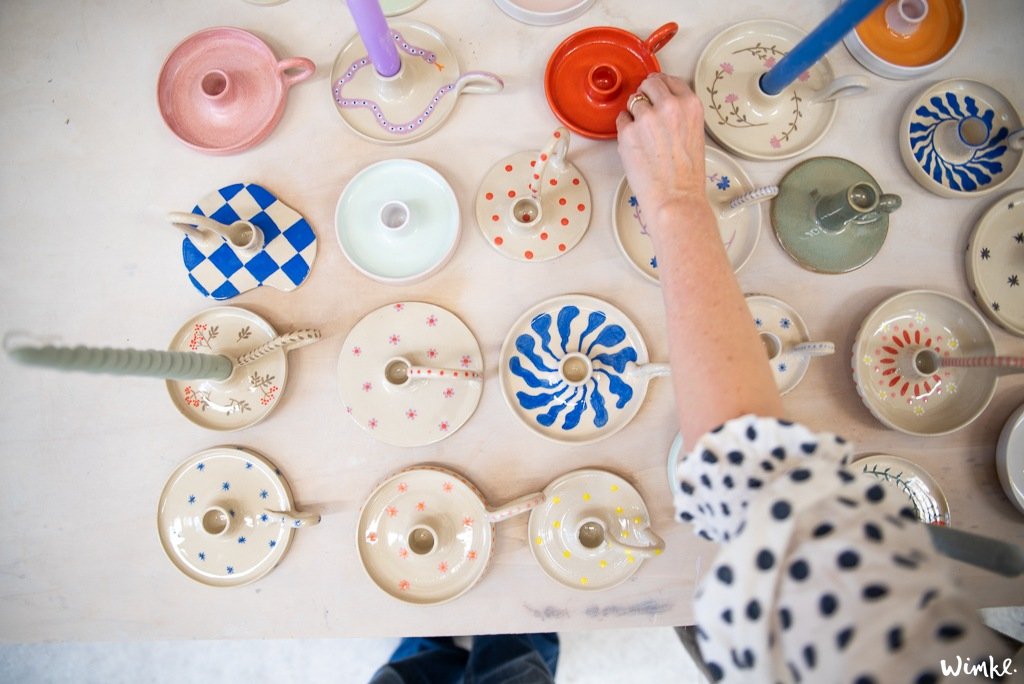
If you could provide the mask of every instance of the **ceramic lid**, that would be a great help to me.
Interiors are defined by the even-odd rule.
[[[545,74],[545,92],[550,107],[557,118],[574,132],[594,139],[614,139],[617,135],[615,121],[618,114],[626,109],[626,102],[650,72],[660,71],[660,65],[655,55],[677,32],[678,26],[673,22],[656,29],[646,40],[621,29],[605,26],[587,28],[568,37],[555,49],[548,62]]]
[[[453,472],[436,467],[418,466],[401,472],[387,479],[369,496],[360,513],[357,535],[357,547],[360,560],[370,579],[391,597],[418,604],[437,604],[456,598],[471,588],[483,574],[490,559],[494,534],[482,497],[472,484]]]
[[[256,184],[242,182],[223,187],[203,197],[191,211],[229,225],[237,221],[248,221],[260,229],[264,237],[264,248],[251,255],[232,248],[228,240],[207,241],[186,236],[182,243],[182,258],[192,285],[203,295],[218,300],[225,300],[264,285],[282,291],[292,291],[306,281],[317,254],[317,238],[307,220],[263,187]]]
[[[380,441],[397,446],[413,447],[434,443],[449,436],[465,424],[475,411],[483,389],[483,357],[475,336],[458,317],[439,306],[420,302],[400,302],[382,307],[368,314],[351,329],[342,346],[338,363],[339,388],[347,413],[361,427]],[[444,370],[433,375],[393,375],[398,358],[407,360],[411,366]]]
[[[261,142],[274,129],[283,114],[288,88],[313,74],[316,66],[307,58],[293,58],[279,61],[267,45],[251,33],[232,27],[217,27],[200,31],[183,40],[165,60],[158,81],[158,104],[163,119],[172,132],[190,147],[210,154],[229,154],[247,149]]]
[[[230,431],[242,429],[263,420],[280,402],[287,382],[287,362],[285,349],[278,349],[245,366],[236,366],[234,372],[225,380],[167,380],[166,385],[175,406],[184,416],[197,425],[211,430]],[[227,355],[233,362],[239,356],[274,339],[278,335],[268,322],[250,311],[237,307],[224,306],[208,309],[196,315],[183,325],[171,340],[169,350]]]
[[[550,26],[570,21],[582,15],[594,4],[595,0],[494,0],[496,5],[504,12],[514,19],[526,24],[542,26]]]
[[[390,284],[408,284],[433,275],[445,265],[455,251],[460,234],[460,216],[458,202],[450,185],[437,171],[423,163],[407,159],[392,159],[375,163],[360,171],[345,187],[338,201],[335,217],[336,234],[343,253],[357,270],[373,279]]]
[[[793,390],[805,376],[810,362],[810,356],[793,352],[795,346],[811,341],[806,325],[796,310],[788,304],[772,296],[752,294],[746,296],[746,301],[758,332],[777,336],[781,351],[777,357],[769,361],[778,390],[783,395]]]
[[[853,470],[875,478],[909,500],[918,519],[927,524],[946,526],[951,524],[950,510],[946,498],[938,484],[924,468],[907,459],[880,453],[856,457],[849,467]]]
[[[278,469],[268,460],[255,452],[236,447],[222,446],[200,452],[182,463],[169,478],[161,494],[157,514],[158,533],[164,550],[174,565],[191,579],[215,587],[237,586],[257,580],[272,570],[281,560],[286,552],[296,525],[282,524],[279,512],[291,512],[293,504],[289,486]]]
[[[834,75],[828,59],[824,57],[777,96],[768,96],[759,89],[759,78],[807,35],[804,31],[784,22],[772,20],[753,20],[731,26],[712,39],[699,58],[694,78],[694,90],[704,104],[706,131],[718,142],[732,152],[751,159],[772,160],[793,157],[814,146],[828,132],[838,107],[835,101],[811,102],[815,93],[833,82]]]
[[[737,161],[722,152],[711,147],[705,147],[706,193],[716,215],[721,236],[734,271],[738,271],[749,260],[757,244],[762,216],[761,204],[749,204],[735,210],[729,209],[729,203],[755,188],[749,178]],[[614,233],[620,249],[634,267],[650,282],[659,283],[659,276],[656,256],[647,231],[641,208],[625,177],[623,177],[616,192],[612,216]]]
[[[856,337],[851,362],[858,393],[871,413],[885,425],[905,433],[924,436],[942,435],[958,430],[973,421],[987,406],[995,391],[996,375],[991,368],[941,368],[933,374],[922,376],[914,370],[913,354],[922,349],[930,349],[944,357],[994,356],[995,342],[983,319],[969,305],[954,297],[936,291],[915,290],[898,294],[882,302],[865,318]]]
[[[996,448],[996,463],[997,471],[1005,493],[1013,505],[1024,514],[1024,404],[1008,418],[1001,431]]]
[[[836,274],[848,272],[863,266],[876,256],[885,242],[888,233],[889,215],[880,211],[867,223],[852,222],[836,232],[822,230],[815,219],[815,206],[822,197],[844,191],[857,183],[867,183],[878,189],[878,184],[868,172],[858,165],[845,159],[834,157],[818,157],[801,162],[788,172],[779,184],[779,194],[772,202],[770,214],[775,235],[786,252],[804,268],[816,272]]]
[[[979,221],[968,242],[965,255],[967,278],[976,302],[989,317],[1009,332],[1024,337],[1024,190],[1019,190],[995,202]]]
[[[966,79],[952,79],[928,86],[915,97],[907,108],[900,124],[899,141],[901,156],[907,169],[916,181],[931,192],[945,197],[960,198],[976,196],[990,192],[1003,185],[1015,172],[1024,156],[1024,151],[1006,144],[1008,135],[1023,128],[1021,118],[1010,102],[998,91],[986,84]],[[956,143],[958,128],[963,121],[976,118],[985,121],[988,128],[987,140],[973,149],[964,149]]]
[[[665,364],[649,364],[646,346],[639,331],[626,315],[607,302],[585,295],[564,295],[539,303],[524,313],[511,328],[502,346],[498,373],[504,397],[515,416],[538,435],[560,442],[575,444],[586,444],[606,438],[626,426],[638,411],[644,399],[649,378],[668,373]]]
[[[664,543],[650,528],[650,516],[640,493],[622,477],[602,470],[584,469],[561,476],[544,489],[545,501],[531,511],[529,523],[530,548],[542,570],[553,579],[571,588],[587,590],[607,589],[626,580],[637,571],[645,557],[660,554]]]

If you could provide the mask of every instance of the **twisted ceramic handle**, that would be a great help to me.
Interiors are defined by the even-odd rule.
[[[940,358],[938,362],[941,367],[978,368],[991,368],[996,370],[998,374],[1009,374],[1024,373],[1024,357],[1018,356],[981,356],[973,357]]]
[[[734,198],[725,209],[720,212],[720,218],[729,218],[737,214],[746,206],[766,201],[778,195],[779,187],[775,185],[764,186],[753,189]]]
[[[642,533],[652,541],[652,544],[644,546],[635,546],[621,542],[610,534],[606,537],[607,544],[612,547],[626,554],[641,558],[649,558],[658,555],[663,552],[665,545],[664,540],[649,527],[642,528]]]
[[[487,510],[487,518],[489,522],[496,523],[518,515],[534,508],[544,502],[545,496],[543,492],[535,492],[518,498],[496,509]]]
[[[409,365],[407,372],[408,377],[420,379],[445,379],[478,380],[483,377],[482,373],[475,371],[460,369],[436,368],[432,367]]]
[[[279,336],[239,356],[236,361],[237,366],[243,366],[258,360],[264,356],[280,349],[288,350],[295,349],[314,343],[322,337],[318,329],[302,329]]]
[[[790,349],[788,353],[809,357],[827,356],[833,354],[835,350],[834,344],[830,342],[806,342],[797,345]]]
[[[563,166],[569,143],[570,133],[566,127],[558,127],[545,147],[534,161],[532,172],[532,178],[528,186],[533,198],[537,199],[541,192],[542,188],[541,181],[549,161],[555,169],[559,169]]]
[[[274,517],[278,523],[285,526],[294,528],[311,526],[319,524],[322,518],[320,514],[308,512],[290,511],[275,511],[270,509],[263,511],[267,514]]]

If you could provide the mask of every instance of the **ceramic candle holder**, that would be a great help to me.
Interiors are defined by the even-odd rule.
[[[288,90],[294,85],[310,77],[316,70],[313,61],[300,57],[279,60],[265,43],[252,34],[237,28],[217,27],[195,33],[177,45],[164,62],[158,81],[158,104],[165,123],[178,138],[194,149],[211,154],[230,154],[253,147],[267,137],[276,126],[283,114]]]
[[[699,59],[694,79],[694,89],[704,104],[706,131],[716,140],[732,152],[751,159],[766,160],[784,159],[800,154],[819,142],[831,126],[837,107],[836,98],[863,92],[869,83],[861,76],[835,77],[827,57],[821,59],[778,95],[768,96],[760,87],[760,78],[789,52],[804,36],[804,32],[794,26],[774,20],[756,20],[738,24],[727,29],[711,40]]]
[[[499,365],[499,377],[506,402],[522,423],[540,436],[560,442],[580,445],[606,438],[626,426],[639,410],[651,378],[669,374],[668,364],[649,363],[643,339],[638,330],[622,312],[604,301],[584,295],[566,295],[543,302],[528,310],[512,327],[502,347]]]
[[[965,0],[889,0],[878,8],[845,37],[843,41],[854,58],[869,70],[886,78],[902,80],[916,78],[933,71],[946,62],[962,42],[967,24],[967,8]]]
[[[530,548],[543,571],[557,581],[575,589],[600,590],[612,587],[631,577],[639,568],[642,561],[660,555],[664,549],[664,541],[651,529],[649,513],[639,492],[621,477],[602,470],[584,469],[563,475],[545,488],[543,502],[531,511],[529,525]]]
[[[800,265],[809,270],[826,273],[845,273],[859,268],[871,260],[880,250],[887,236],[890,214],[901,206],[903,200],[897,195],[883,193],[874,178],[861,167],[847,160],[833,157],[818,157],[801,163],[788,172],[779,185],[779,195],[774,198],[771,209],[771,221],[780,244]]]
[[[571,133],[565,128],[558,128],[541,151],[523,151],[501,160],[490,169],[477,193],[476,214],[478,224],[488,243],[504,256],[523,261],[545,261],[558,257],[572,249],[584,235],[590,223],[592,203],[589,185],[583,175],[567,158]]]
[[[871,413],[886,426],[912,435],[933,436],[947,434],[968,425],[986,408],[996,390],[996,372],[986,368],[942,368],[926,374],[916,363],[919,350],[929,349],[944,358],[952,358],[995,355],[995,344],[990,331],[978,314],[959,299],[935,291],[917,290],[895,295],[878,305],[865,319],[856,337],[851,362],[858,393]]]
[[[994,202],[978,222],[969,239],[965,253],[967,281],[977,304],[988,317],[1012,334],[1024,338],[1024,289],[1021,282],[1024,277],[1024,229],[1021,218],[1024,214],[1024,190],[1019,190]]]
[[[877,480],[889,488],[893,495],[902,499],[907,499],[913,508],[916,516],[922,523],[948,527],[952,521],[948,502],[939,485],[925,469],[910,460],[887,454],[878,453],[856,456],[850,465],[852,470]]]
[[[900,153],[906,167],[915,180],[931,192],[945,197],[958,198],[974,197],[989,193],[1004,185],[1015,172],[1024,156],[1024,132],[1019,114],[1000,92],[983,83],[962,79],[953,79],[928,86],[912,100],[900,123],[899,136]]]
[[[544,501],[544,494],[539,492],[522,496],[498,508],[489,508],[478,489],[462,476],[450,470],[434,466],[414,466],[391,476],[371,493],[360,511],[356,543],[360,560],[370,580],[391,597],[414,604],[438,604],[457,598],[474,586],[483,574],[492,555],[495,524],[529,510]]]
[[[159,534],[162,545],[172,563],[189,578],[213,587],[237,586],[257,580],[272,570],[285,555],[294,530],[320,523],[320,514],[296,511],[291,492],[279,469],[257,452],[237,447],[221,446],[198,453],[180,465],[170,477],[160,497],[157,520]]]
[[[811,358],[830,355],[835,352],[833,343],[825,341],[811,341],[807,327],[797,311],[781,300],[765,295],[746,295],[746,301],[752,315],[780,394],[785,394],[793,390],[806,374]]]
[[[390,37],[395,42],[401,62],[400,69],[395,75],[385,77],[375,71],[361,37],[357,35],[340,51],[331,73],[332,95],[342,120],[357,134],[372,141],[387,144],[397,144],[415,141],[435,131],[452,113],[458,96],[463,93],[493,94],[502,91],[503,83],[498,76],[485,72],[461,72],[457,58],[437,31],[427,25],[411,22],[395,22],[390,25]]]

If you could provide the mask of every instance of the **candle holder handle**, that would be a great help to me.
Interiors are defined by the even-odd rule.
[[[277,70],[286,89],[308,78],[314,74],[316,70],[316,65],[310,59],[302,57],[293,57],[279,61],[277,65]]]
[[[455,85],[455,90],[456,94],[462,93],[473,94],[494,94],[502,91],[504,86],[503,80],[493,73],[481,71],[470,71],[462,75],[457,81]]]
[[[870,79],[865,76],[859,75],[846,75],[848,76],[839,77],[820,90],[815,92],[809,101],[813,103],[820,103],[844,97],[862,94],[868,90],[870,85]]]
[[[321,339],[321,332],[316,329],[302,329],[281,335],[239,356],[236,360],[237,366],[244,366],[254,362],[270,353],[282,349],[286,352],[295,349],[312,344]]]
[[[653,54],[657,52],[661,49],[675,36],[678,31],[678,24],[674,22],[669,22],[654,30],[644,42],[645,47]]]

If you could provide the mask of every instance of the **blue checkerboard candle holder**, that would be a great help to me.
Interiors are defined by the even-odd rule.
[[[191,283],[202,295],[218,300],[225,300],[261,286],[267,286],[284,291],[291,291],[303,283],[310,273],[316,255],[317,238],[307,220],[263,187],[252,183],[236,183],[222,188],[202,198],[192,211],[227,225],[240,221],[248,221],[260,229],[264,238],[263,249],[252,253],[233,248],[227,241],[217,236],[212,240],[203,238],[203,234],[187,235],[182,242],[182,257]]]

